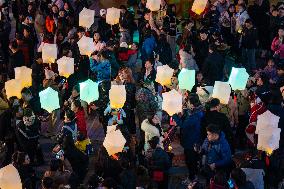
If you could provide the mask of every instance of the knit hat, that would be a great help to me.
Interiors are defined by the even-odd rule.
[[[101,9],[100,12],[100,16],[106,15],[107,12],[106,9]]]

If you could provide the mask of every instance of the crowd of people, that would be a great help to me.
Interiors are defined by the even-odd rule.
[[[284,3],[272,4],[267,0],[255,0],[251,5],[245,0],[224,0],[208,1],[206,9],[199,15],[188,9],[188,18],[178,17],[175,4],[169,4],[166,0],[162,0],[159,11],[151,12],[146,5],[146,0],[129,0],[127,4],[119,7],[121,11],[119,24],[109,25],[106,21],[107,9],[101,9],[96,14],[94,24],[89,29],[79,26],[79,14],[84,7],[88,9],[93,1],[81,0],[6,0],[1,4],[0,38],[0,169],[10,163],[18,170],[24,189],[93,188],[123,188],[127,189],[138,188],[168,188],[169,174],[175,155],[170,143],[175,139],[179,140],[184,150],[185,163],[188,170],[187,178],[182,182],[185,188],[236,189],[259,189],[254,180],[248,181],[243,168],[263,169],[265,173],[263,180],[265,188],[276,188],[283,189],[284,169],[284,42]],[[278,125],[282,130],[278,149],[274,150],[271,155],[257,149],[257,136],[255,132],[259,115],[268,110],[280,118]],[[228,104],[222,104],[218,98],[212,98],[208,86],[214,86],[215,81],[228,81],[232,67],[244,67],[250,76],[245,90],[232,90]],[[126,141],[123,152],[110,156],[102,143],[95,147],[99,139],[94,136],[94,128],[102,127],[105,135],[112,124],[121,132]],[[57,44],[58,59],[64,56],[74,58],[74,73],[67,78],[59,75],[57,64],[48,64],[42,60],[42,50],[45,44]],[[15,97],[6,98],[5,82],[15,78],[14,68],[24,66],[32,69],[32,86],[23,88],[21,92],[21,98]],[[183,111],[170,117],[162,108],[162,94],[173,89],[179,91],[183,97]],[[41,107],[39,92],[49,87],[58,92],[61,107],[49,113]],[[89,104],[81,99],[79,83],[89,79],[99,83],[99,99]],[[109,104],[109,92],[111,85],[126,85],[126,100],[123,108],[112,109]],[[195,86],[189,91],[179,89],[178,78],[179,73],[183,68],[196,71]],[[174,70],[171,85],[163,86],[156,81],[157,67],[167,65]],[[92,37],[95,49],[89,57],[81,54],[77,43],[83,36]],[[52,140],[51,161],[46,162],[40,141],[43,137]],[[40,176],[34,168],[48,164],[48,169]]]

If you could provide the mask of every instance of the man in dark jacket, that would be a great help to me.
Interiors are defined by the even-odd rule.
[[[206,130],[205,132],[206,127],[210,124],[213,124],[218,125],[221,131],[224,132],[225,136],[232,148],[233,138],[232,130],[231,129],[229,120],[226,115],[220,112],[219,113],[220,107],[220,100],[216,98],[213,98],[209,103],[209,107],[210,109],[206,112],[204,117],[203,118],[201,123],[202,127],[202,134],[203,140],[206,136]]]
[[[157,43],[157,45],[155,49],[155,54],[156,52],[159,56],[159,61],[164,65],[168,64],[172,62],[172,54],[170,45],[167,41],[166,36],[163,34],[162,33],[159,37],[159,39]]]
[[[42,111],[39,97],[37,96],[33,96],[33,95],[30,89],[29,89],[25,87],[26,88],[23,88],[21,92],[22,98],[24,100],[25,106],[31,109],[34,113],[34,114],[38,116],[42,114]]]
[[[186,162],[189,172],[189,178],[190,180],[194,180],[198,170],[197,164],[198,160],[198,154],[194,151],[194,147],[196,144],[200,144],[201,140],[201,120],[204,114],[203,111],[202,107],[197,95],[190,94],[189,99],[190,104],[193,108],[189,110],[184,112],[182,116],[180,117],[175,114],[173,118],[176,123],[176,125],[180,127],[181,129],[180,134],[181,132],[181,144],[183,147],[186,160]]]
[[[44,70],[42,62],[41,54],[39,54],[37,58],[31,66],[32,72],[32,86],[36,94],[37,93],[40,91],[40,87],[42,84],[44,77]]]
[[[16,41],[14,41],[10,43],[9,47],[11,51],[10,58],[9,56],[8,72],[9,78],[15,78],[15,75],[14,68],[24,66],[24,56],[22,51],[18,49],[18,45]]]
[[[205,82],[209,84],[210,85],[214,85],[215,81],[221,81],[223,76],[224,59],[223,58],[216,50],[216,49],[214,45],[210,45],[209,48],[209,54],[207,58],[205,60],[202,71],[204,78]]]
[[[206,58],[208,54],[209,43],[208,36],[208,32],[205,30],[201,30],[199,34],[199,40],[193,46],[195,54],[196,52],[195,59],[197,63],[199,68],[202,68],[203,66],[204,61]]]
[[[212,171],[216,170],[220,170],[220,169],[228,171],[228,168],[231,166],[232,162],[231,152],[230,147],[225,137],[224,133],[220,130],[218,125],[210,124],[207,128],[207,137],[203,143],[201,151],[206,155],[206,165],[208,165]]]
[[[258,45],[258,36],[257,29],[254,27],[251,19],[247,19],[245,22],[245,27],[242,33],[241,39],[242,55],[243,63],[248,73],[251,73],[255,68],[256,70],[255,53],[256,49]]]

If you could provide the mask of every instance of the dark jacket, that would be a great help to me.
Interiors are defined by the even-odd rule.
[[[121,185],[124,189],[132,189],[136,187],[136,176],[134,172],[134,171],[128,169],[128,170],[126,169],[121,172],[119,176]]]
[[[224,59],[223,58],[218,52],[213,52],[212,54],[211,52],[205,60],[202,71],[204,78],[205,82],[211,85],[214,85],[214,82],[217,81],[221,81],[223,76]]]
[[[242,39],[241,44],[242,48],[249,49],[255,49],[257,48],[257,44],[258,36],[257,30],[258,29],[254,28],[249,29],[245,28],[242,35]]]
[[[160,41],[159,43],[158,41],[157,47],[155,49],[155,54],[156,52],[159,56],[159,61],[164,65],[168,64],[172,62],[172,55],[171,48],[169,43],[165,41]]]
[[[252,182],[250,181],[246,181],[246,182],[243,186],[239,186],[238,189],[255,189],[255,188]]]
[[[214,124],[219,125],[222,132],[224,132],[226,139],[229,141],[230,145],[233,139],[233,136],[232,131],[230,125],[230,123],[226,115],[222,113],[215,111],[209,111],[207,112],[206,112],[204,117],[203,118],[201,123],[202,125],[202,135],[203,139],[206,138],[206,127],[210,124]]]
[[[230,147],[227,141],[223,132],[221,132],[221,133],[218,140],[213,142],[208,141],[207,137],[202,145],[202,149],[205,154],[207,159],[206,160],[208,164],[216,163],[215,164],[215,166],[218,168],[223,168],[230,165],[232,163],[231,152]]]
[[[201,68],[202,68],[204,61],[206,58],[208,54],[209,45],[208,40],[201,41],[203,40],[198,40],[194,46],[194,52],[196,52],[196,53],[195,57],[194,57],[200,69]]]
[[[15,76],[14,68],[24,66],[24,56],[22,51],[21,50],[17,50],[16,52],[11,54],[9,58],[9,62],[8,67],[9,76],[10,78],[14,78]]]
[[[171,164],[170,166],[170,160],[168,155],[162,148],[158,147],[154,150],[154,151],[151,158],[151,166],[150,166],[152,170],[166,171],[170,168]]]
[[[190,113],[191,112],[185,112],[183,116],[181,117],[179,117],[175,114],[173,117],[173,118],[177,124],[181,129],[181,145],[182,145],[184,149],[193,149],[194,144],[197,144],[201,142],[201,120],[204,114],[201,108],[197,108],[197,109]]]

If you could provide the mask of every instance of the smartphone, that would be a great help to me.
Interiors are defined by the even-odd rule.
[[[231,179],[230,178],[227,182],[230,189],[233,189],[234,187],[234,181]]]
[[[56,159],[61,159],[64,154],[63,150],[62,149],[60,150],[56,153]]]
[[[59,84],[62,85],[65,83],[66,79],[62,79]]]

